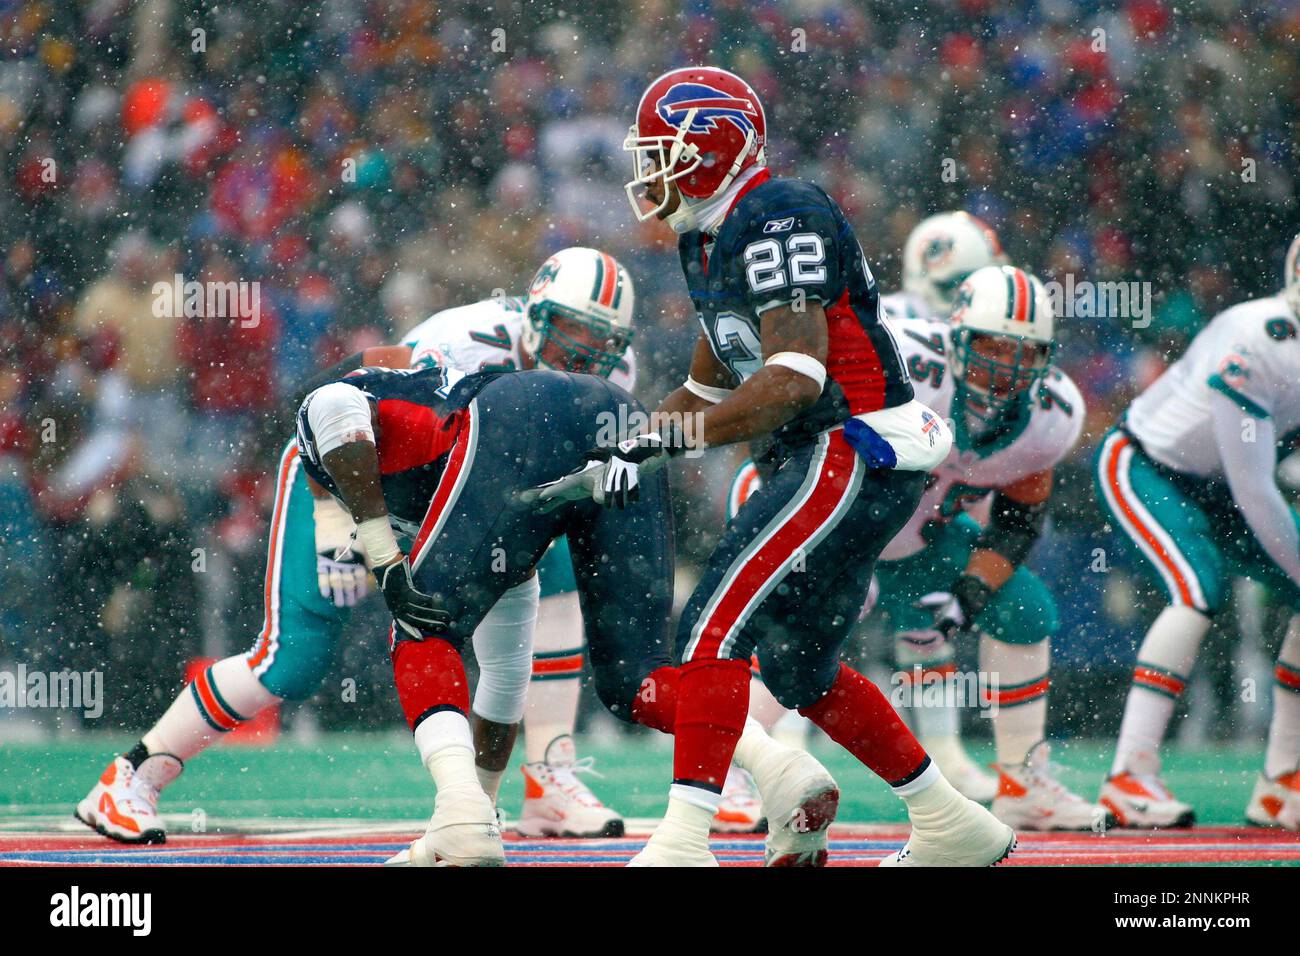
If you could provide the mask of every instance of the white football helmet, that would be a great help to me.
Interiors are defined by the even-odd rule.
[[[629,273],[609,254],[590,248],[570,247],[553,254],[538,270],[529,287],[521,346],[541,366],[608,377],[621,361],[631,341],[635,296]]]
[[[1296,316],[1300,318],[1300,234],[1293,239],[1285,259],[1283,296]]]
[[[903,286],[905,291],[921,298],[937,313],[948,313],[958,286],[975,270],[990,265],[1004,265],[1007,261],[996,234],[981,220],[963,211],[939,213],[925,219],[913,229],[905,243],[903,254]]]
[[[957,385],[958,403],[977,418],[991,420],[1012,409],[1047,371],[1054,349],[1054,313],[1051,300],[1041,280],[1018,268],[1002,265],[979,268],[958,287],[951,315],[953,352],[950,363]],[[997,337],[1013,344],[997,346],[1003,357],[992,357],[987,347],[974,348],[979,341]]]

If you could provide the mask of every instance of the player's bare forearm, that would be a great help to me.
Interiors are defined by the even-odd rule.
[[[656,411],[659,416],[685,416],[697,414],[711,407],[711,403],[689,391],[686,387],[682,386],[672,392],[665,398]]]
[[[751,440],[772,433],[817,401],[822,389],[808,376],[781,366],[765,366],[749,378],[724,401],[707,407],[702,414],[699,432],[706,447],[713,447]]]
[[[704,444],[709,447],[750,440],[772,433],[815,403],[822,393],[823,385],[808,375],[785,366],[768,364],[762,367],[726,398],[703,412],[700,431]],[[762,353],[769,357],[782,353],[796,353],[808,356],[825,367],[828,348],[828,332],[825,314],[820,303],[807,301],[801,309],[781,305],[763,313]]]
[[[989,531],[982,538],[995,541],[1000,539],[1011,546],[1005,549],[990,547],[976,547],[969,559],[964,574],[980,579],[993,591],[997,591],[1010,579],[1019,563],[1024,559],[1032,542],[1037,536],[1037,528],[1025,523],[1034,519],[1030,516],[1044,507],[1050,497],[1053,483],[1053,473],[1050,468],[1023,478],[997,491],[994,503],[994,517]],[[1004,550],[1013,552],[1010,556]]]
[[[322,456],[322,464],[337,486],[342,499],[357,523],[374,518],[384,517],[388,514],[380,482],[380,470],[376,447],[370,440],[349,441]]]

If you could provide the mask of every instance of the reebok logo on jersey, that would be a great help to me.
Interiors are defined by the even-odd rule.
[[[792,228],[795,221],[795,216],[782,219],[770,221],[765,224],[763,232],[767,234],[784,232]]]

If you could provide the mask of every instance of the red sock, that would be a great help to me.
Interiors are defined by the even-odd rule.
[[[430,637],[422,641],[404,640],[398,642],[392,653],[395,682],[400,702],[409,726],[413,729],[422,717],[431,711],[453,709],[467,715],[470,705],[468,682],[460,653],[448,641]]]
[[[674,782],[702,786],[720,792],[747,717],[750,675],[749,660],[705,659],[684,664],[678,669],[677,712],[674,728]]]
[[[897,786],[911,779],[928,759],[927,754],[877,687],[859,673],[842,664],[830,690],[816,704],[799,709],[800,713],[810,719],[830,737],[848,750],[871,770],[891,785]]]
[[[636,722],[668,734],[673,734],[676,717],[678,686],[680,676],[678,667],[664,666],[655,670],[644,680],[632,705],[631,713]]]

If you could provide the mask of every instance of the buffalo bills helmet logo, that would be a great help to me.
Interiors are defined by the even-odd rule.
[[[716,129],[718,120],[726,120],[735,125],[742,134],[758,133],[752,118],[758,115],[758,106],[748,98],[731,96],[708,85],[697,83],[679,83],[670,87],[656,103],[656,112],[664,121],[675,128],[680,128],[690,110],[697,109],[687,133],[702,134]]]

